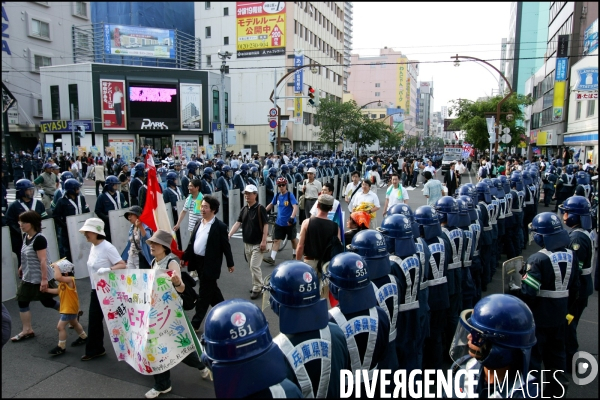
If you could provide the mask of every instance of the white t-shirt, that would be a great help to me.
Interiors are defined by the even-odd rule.
[[[88,271],[90,278],[92,289],[96,289],[95,275],[99,268],[109,268],[116,264],[122,260],[115,246],[104,239],[100,244],[91,246],[91,248],[87,263]]]
[[[388,211],[392,206],[396,204],[401,204],[405,202],[403,201],[409,199],[408,191],[403,188],[400,183],[398,189],[394,189],[392,186],[386,190],[386,199],[388,199],[388,207],[386,211]],[[400,198],[398,198],[399,190],[401,194]]]
[[[458,172],[458,173],[462,175],[466,170],[466,166],[463,164],[462,163],[460,164],[457,163],[456,165],[456,169]]]
[[[359,205],[364,202],[373,204],[376,207],[381,207],[380,204],[379,199],[376,193],[370,191],[366,194],[362,191],[357,192],[351,201],[349,209],[352,210]]]
[[[317,202],[316,201],[310,211],[310,214],[314,216],[316,216],[318,213],[317,204],[319,203]],[[335,213],[336,212],[338,207],[339,207],[339,201],[335,199],[334,198],[334,203],[330,212],[333,213]]]
[[[123,93],[119,91],[120,92],[115,91],[114,93],[113,91],[113,103],[122,103]]]
[[[355,195],[355,196],[361,191],[360,186],[361,188],[361,183],[360,180],[356,186],[353,182],[349,182],[347,185],[344,194],[345,192],[345,197],[351,198],[350,197],[358,187],[359,188],[358,192]]]
[[[436,176],[435,175],[436,170],[435,167],[431,166],[426,166],[424,169],[424,171],[428,171],[431,172],[432,176]]]

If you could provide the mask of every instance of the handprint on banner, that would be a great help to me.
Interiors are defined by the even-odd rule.
[[[107,283],[104,279],[100,279],[97,284],[96,290],[102,290],[103,293],[107,293],[110,292],[110,288]]]
[[[128,318],[124,318],[122,322],[123,322],[123,325],[126,331],[129,332],[130,327]]]
[[[126,280],[127,286],[127,290],[130,294],[132,291],[132,284],[133,282],[131,276],[127,276]]]
[[[170,328],[177,332],[177,334],[181,334],[185,331],[185,327],[182,324],[180,320],[175,320],[170,326]]]
[[[108,296],[104,298],[102,302],[105,305],[113,305],[114,303],[114,298],[112,296]]]
[[[138,281],[136,275],[137,274],[132,274],[132,277],[131,275],[133,285],[137,287],[138,283]]]
[[[149,353],[147,355],[147,359],[152,362],[155,361],[155,356],[154,358],[153,354]]]
[[[125,355],[124,353],[120,353],[118,357],[118,359],[122,361],[125,360]]]
[[[109,282],[112,288],[117,286],[116,274],[113,272],[109,272]]]
[[[167,347],[163,345],[159,345],[158,348],[158,352],[159,350],[160,354],[166,354],[168,352],[168,348]]]
[[[163,277],[156,278],[157,290],[162,291],[168,290],[169,288],[169,286],[167,282],[167,279]]]
[[[135,348],[135,346],[133,338],[130,336],[129,340],[129,344],[131,348]]]
[[[153,371],[150,365],[146,363],[144,363],[146,372],[148,373],[152,373]]]
[[[149,334],[154,335],[156,332],[154,328],[150,328],[149,330]]]
[[[121,274],[120,277],[121,281],[125,281],[126,277],[124,274]]]
[[[158,293],[154,292],[152,295],[151,300],[151,306],[154,307],[159,298]]]
[[[156,319],[158,312],[155,308],[151,308],[150,314],[149,315],[150,319]]]
[[[113,335],[112,340],[114,343],[118,343],[119,341],[119,340],[118,336],[114,336]]]
[[[178,318],[184,317],[183,316],[183,311],[182,313],[181,309],[177,309],[175,312],[175,316]]]
[[[142,362],[140,361],[142,361],[142,357],[140,352],[138,352],[137,355],[138,361]]]
[[[122,333],[119,337],[119,342],[123,344],[124,346],[125,342],[125,338],[123,334]]]
[[[191,344],[191,340],[188,336],[187,334],[183,335],[178,335],[175,341],[175,343],[179,343],[178,348],[186,347],[190,345]]]
[[[169,304],[169,301],[173,300],[173,299],[172,295],[170,291],[168,291],[163,294],[162,299],[165,304]]]
[[[147,273],[143,273],[143,289],[146,290],[147,290],[148,286],[148,275]]]
[[[119,343],[119,347],[120,351],[125,351],[125,344],[120,342]]]
[[[114,312],[109,311],[107,314],[108,319],[111,320],[115,319],[116,317],[116,313]]]

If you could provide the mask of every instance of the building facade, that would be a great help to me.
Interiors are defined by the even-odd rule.
[[[419,82],[419,109],[417,119],[417,127],[421,129],[425,137],[432,134],[431,128],[432,126],[432,118],[434,103],[433,81],[428,82]]]
[[[232,104],[236,111],[231,117],[238,133],[238,143],[227,150],[238,151],[245,148],[255,152],[273,151],[277,143],[270,142],[270,110],[274,108],[278,111],[273,118],[277,125],[274,129],[280,136],[281,149],[298,151],[319,150],[327,145],[317,141],[318,128],[314,124],[315,108],[307,103],[307,92],[309,85],[323,98],[333,99],[341,102],[343,91],[345,2],[281,2],[277,3],[261,2],[195,2],[195,24],[196,36],[202,40],[202,70],[217,71],[222,63],[218,54],[230,53],[227,63],[232,84]],[[294,66],[304,66],[315,65],[302,69],[296,75],[293,71]],[[271,96],[274,91],[277,98],[275,102]]]
[[[350,70],[351,57],[352,45],[353,23],[353,2],[344,2],[344,53],[343,82],[343,91],[348,93],[348,81]]]

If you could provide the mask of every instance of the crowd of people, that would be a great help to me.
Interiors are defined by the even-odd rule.
[[[34,337],[29,306],[32,300],[59,311],[59,344],[48,353],[54,357],[66,353],[67,324],[79,335],[71,346],[85,345],[84,362],[105,355],[103,313],[96,292],[98,274],[121,269],[171,269],[171,285],[181,294],[186,288],[183,270],[192,273],[200,285],[191,325],[201,339],[205,351],[190,353],[182,362],[200,371],[201,378],[213,377],[217,397],[267,396],[272,397],[340,397],[340,370],[365,371],[371,380],[374,369],[405,370],[441,369],[446,361],[468,370],[501,371],[513,378],[531,371],[539,383],[541,369],[567,371],[578,348],[577,325],[593,291],[592,262],[597,246],[597,195],[594,169],[540,159],[530,160],[501,156],[494,165],[482,157],[475,184],[461,181],[470,168],[457,159],[438,181],[433,158],[425,162],[406,154],[372,158],[338,154],[330,157],[294,154],[214,157],[213,161],[199,155],[187,160],[165,153],[162,161],[148,146],[128,165],[122,159],[83,157],[88,165],[65,170],[52,160],[42,164],[39,175],[32,180],[26,175],[15,181],[16,200],[3,210],[3,224],[10,226],[12,248],[18,258],[21,279],[17,293],[22,329],[11,341],[18,342]],[[66,217],[90,212],[80,187],[89,176],[96,180],[97,199],[93,216],[79,230],[92,245],[87,264],[92,290],[86,331],[81,323],[69,239]],[[278,317],[280,334],[272,339],[262,310],[249,300],[226,300],[218,285],[223,261],[229,273],[236,271],[229,239],[241,228],[245,256],[251,273],[250,300],[255,300],[267,292],[272,310]],[[153,156],[164,202],[170,204],[181,260],[171,252],[171,232],[151,229],[140,221],[148,192],[148,162],[140,162]],[[509,287],[511,295],[485,295],[492,279],[501,269],[501,256],[514,260],[533,240],[540,249],[523,264],[521,286]],[[127,208],[124,217],[131,223],[126,249],[120,255],[111,241],[109,211]],[[47,260],[47,240],[41,232],[41,220],[54,218],[61,260]],[[172,390],[168,371],[154,376],[154,386],[145,395],[150,399]],[[292,259],[279,262],[265,281],[260,264],[275,265],[283,240],[292,243]],[[415,208],[408,205],[410,189],[417,187],[421,175],[426,204]],[[231,190],[242,192],[239,215],[227,215]],[[486,395],[509,396],[517,388],[510,384]],[[487,390],[488,374],[481,373],[475,391],[480,394]],[[190,241],[184,249],[180,230],[187,218]],[[555,212],[538,212],[538,207],[548,207],[556,199]],[[259,203],[258,192],[264,186],[266,207]],[[342,201],[350,212],[345,222],[341,218]],[[547,390],[558,395],[560,379]],[[385,204],[381,205],[377,190],[385,190]],[[234,321],[235,313],[244,313],[244,322]],[[182,212],[173,205],[184,199]],[[216,216],[222,206],[224,222]],[[489,315],[496,315],[500,322],[490,321]],[[269,219],[274,226],[269,238]],[[220,191],[221,202],[213,195]]]

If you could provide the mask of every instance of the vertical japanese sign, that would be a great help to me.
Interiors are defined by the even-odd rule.
[[[298,125],[302,124],[303,118],[303,108],[302,97],[298,96],[299,97],[294,98],[294,124]]]
[[[196,84],[180,83],[180,93],[181,99],[180,103],[181,111],[181,130],[189,130],[202,131],[202,84]]]
[[[286,2],[236,2],[237,47],[237,58],[259,57],[285,54],[285,38]]]
[[[105,319],[112,344],[119,361],[125,361],[140,373],[146,375],[152,375],[167,371],[175,366],[196,349],[196,339],[184,314],[180,298],[169,279],[172,271],[162,270],[141,270],[127,269],[97,275],[96,291]]]
[[[303,69],[300,69],[294,72],[294,93],[302,93],[303,89]],[[302,67],[304,64],[304,58],[302,50],[297,50],[294,59],[294,68]]]
[[[125,90],[125,81],[123,80],[100,79],[101,92],[102,100],[101,104],[102,126],[103,130],[126,130],[126,115],[125,98],[124,94]]]
[[[568,71],[568,47],[569,35],[559,35],[558,40],[557,54],[555,72],[554,92],[553,101],[553,116],[552,118],[553,122],[561,122],[563,119],[565,94],[566,88],[566,82]]]

